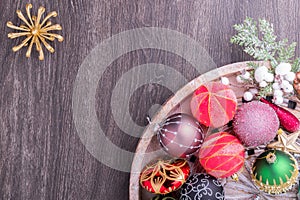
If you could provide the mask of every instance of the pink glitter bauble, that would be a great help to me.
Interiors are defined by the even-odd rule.
[[[249,103],[243,104],[238,110],[234,118],[233,125],[233,129],[236,134],[245,146],[250,147],[255,147],[262,144],[265,144],[273,139],[276,135],[279,128],[279,120],[274,110],[268,105],[257,101],[254,101]]]

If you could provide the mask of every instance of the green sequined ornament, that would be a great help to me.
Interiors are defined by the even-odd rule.
[[[268,150],[258,156],[253,164],[252,171],[252,178],[255,184],[263,191],[272,194],[277,194],[285,192],[290,189],[297,179],[298,173],[298,166],[297,162],[293,156],[289,153],[278,150]]]

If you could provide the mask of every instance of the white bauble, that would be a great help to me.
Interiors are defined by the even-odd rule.
[[[280,63],[275,69],[275,73],[278,75],[285,75],[289,72],[291,71],[291,64],[287,63]]]

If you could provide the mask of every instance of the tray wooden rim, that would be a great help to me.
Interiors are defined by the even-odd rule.
[[[159,111],[155,115],[152,120],[153,123],[146,127],[138,144],[136,150],[135,155],[133,159],[130,176],[129,195],[129,200],[140,200],[139,173],[135,173],[141,171],[144,166],[142,166],[143,157],[142,156],[146,151],[151,141],[153,135],[153,129],[154,129],[153,125],[158,123],[167,117],[171,110],[188,96],[201,85],[205,83],[205,82],[209,82],[228,75],[236,73],[242,70],[249,70],[247,63],[252,62],[259,63],[260,65],[264,65],[268,66],[269,64],[268,62],[260,61],[243,61],[245,62],[240,62],[229,64],[207,72],[199,76],[188,83],[180,89],[169,99],[165,103]]]

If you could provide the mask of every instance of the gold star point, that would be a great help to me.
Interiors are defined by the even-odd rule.
[[[281,150],[296,153],[300,153],[300,146],[296,141],[300,133],[299,131],[292,133],[288,135],[281,129],[279,129],[278,134],[278,141],[276,141],[267,145],[268,148],[280,149]]]
[[[12,50],[15,52],[19,50],[23,47],[28,46],[28,49],[26,53],[26,57],[30,57],[33,46],[35,43],[36,49],[39,53],[39,59],[44,61],[44,55],[41,43],[52,53],[54,53],[54,48],[45,40],[54,41],[56,38],[59,42],[63,42],[63,36],[56,34],[48,31],[55,31],[62,30],[62,27],[58,24],[53,25],[49,19],[57,16],[57,11],[50,12],[42,21],[42,16],[45,11],[45,7],[39,7],[37,16],[31,16],[31,12],[32,4],[26,4],[26,11],[28,18],[27,20],[19,9],[16,12],[18,16],[25,24],[25,25],[16,26],[10,21],[7,22],[7,26],[12,29],[20,31],[16,33],[9,33],[8,36],[11,39],[22,37],[27,37],[18,45],[13,47]]]

